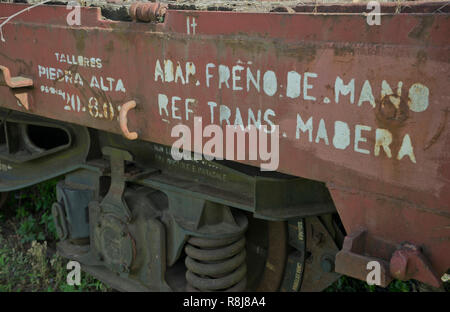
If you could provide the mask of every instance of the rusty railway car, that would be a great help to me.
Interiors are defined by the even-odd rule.
[[[413,279],[438,287],[450,266],[450,133],[449,129],[450,19],[448,2],[381,3],[379,14],[371,15],[366,3],[299,3],[295,1],[229,1],[191,0],[160,2],[114,1],[85,1],[82,6],[60,2],[0,3],[0,191],[2,195],[59,176],[65,177],[57,186],[57,200],[51,208],[59,238],[57,249],[64,257],[81,262],[83,269],[116,289],[127,291],[321,291],[343,274],[366,281],[371,265],[379,266],[379,284],[386,287],[392,279]],[[252,141],[250,129],[255,129],[259,141]]]

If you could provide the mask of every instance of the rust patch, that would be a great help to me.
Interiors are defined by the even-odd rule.
[[[426,62],[428,57],[426,52],[422,50],[417,53],[416,58],[417,59],[416,66],[425,65]]]
[[[383,121],[391,124],[393,123],[398,124],[404,122],[408,117],[409,112],[409,108],[406,101],[405,101],[404,97],[400,97],[395,94],[390,94],[392,95],[387,95],[382,98],[378,106],[377,117]]]
[[[87,34],[85,30],[79,29],[75,29],[77,30],[73,30],[72,33],[75,39],[75,43],[77,51],[80,53],[81,53],[84,51],[85,47],[85,38],[87,38]]]
[[[444,117],[442,118],[437,131],[433,136],[429,142],[427,143],[423,149],[423,150],[427,150],[429,148],[434,144],[435,144],[443,132],[444,132],[448,117],[449,109],[447,108],[444,112]]]
[[[316,47],[317,46],[308,44],[309,45],[303,45],[300,47],[293,47],[285,46],[287,47],[282,49],[283,53],[283,55],[291,57],[296,58],[298,62],[300,62],[305,61],[309,63],[310,62],[316,57]]]
[[[353,48],[350,46],[345,46],[339,47],[335,46],[334,49],[334,55],[337,56],[350,56],[348,55],[354,56],[355,53]]]
[[[378,128],[386,129],[390,131],[393,138],[400,138],[400,129],[405,126],[405,122],[409,116],[409,108],[407,104],[406,96],[399,97],[399,96],[395,94],[385,95],[381,100],[377,101],[376,117],[376,121]],[[390,147],[392,151],[399,151],[401,144],[401,140],[392,140]],[[375,142],[378,144],[381,142]]]
[[[251,40],[248,36],[248,35],[243,36],[242,38],[228,38],[224,40],[223,41],[224,46],[228,47],[228,48],[232,49],[234,55],[237,54],[236,51],[242,51],[242,50],[250,52],[257,54],[259,54],[263,53],[267,51],[267,44],[262,42],[258,40]]]
[[[105,49],[106,51],[111,53],[112,52],[114,51],[114,44],[112,40],[111,39],[108,43],[108,44],[105,45]]]
[[[429,40],[429,33],[432,25],[434,21],[434,16],[424,16],[420,18],[420,23],[416,26],[414,28],[408,35],[411,39],[412,38],[420,40],[427,41]]]

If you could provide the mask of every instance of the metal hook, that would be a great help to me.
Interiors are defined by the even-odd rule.
[[[135,108],[137,103],[133,100],[122,105],[119,116],[119,121],[120,127],[124,136],[128,139],[130,140],[134,140],[138,138],[138,134],[135,132],[130,132],[128,129],[127,121],[128,123],[127,117],[128,111]]]

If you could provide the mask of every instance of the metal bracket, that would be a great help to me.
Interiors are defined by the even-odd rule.
[[[386,254],[381,258],[370,256],[366,250],[367,238],[367,231],[364,229],[352,233],[345,237],[343,248],[336,256],[336,271],[340,273],[354,277],[364,281],[366,279],[368,272],[366,268],[369,261],[376,261],[380,264],[381,286],[385,287],[391,282],[393,278],[403,280],[415,279],[438,288],[442,286],[442,282],[433,269],[429,262],[417,246],[409,243],[403,243],[400,247],[395,250],[395,246],[391,246],[394,251],[390,253],[390,257]]]
[[[121,219],[125,222],[129,222],[131,217],[131,213],[123,198],[126,185],[125,183],[126,179],[125,172],[125,161],[132,161],[133,157],[128,151],[117,149],[110,147],[104,147],[102,150],[103,154],[110,156],[111,172],[111,185],[107,194],[101,203],[102,213],[110,213]]]
[[[0,65],[0,69],[3,73],[4,80],[6,85],[12,90],[20,105],[24,106],[26,110],[29,110],[31,100],[31,96],[27,91],[23,91],[23,88],[29,88],[33,87],[33,81],[32,79],[20,76],[12,77],[8,68],[4,66]]]
[[[101,202],[93,201],[89,203],[89,213],[91,248],[91,253],[94,259],[101,262],[111,270],[119,274],[123,277],[127,277],[130,271],[132,263],[136,256],[136,251],[135,242],[128,229],[131,219],[131,213],[124,199],[124,194],[126,186],[125,165],[125,161],[133,161],[132,155],[127,151],[105,146],[102,150],[103,154],[110,156],[111,184],[108,192]]]
[[[383,259],[367,256],[365,253],[367,231],[364,229],[361,230],[353,232],[345,238],[342,250],[337,253],[335,264],[335,271],[361,280],[366,281],[368,273],[367,268],[367,264],[371,261],[377,261],[380,265],[380,287],[387,287],[392,280],[392,277],[389,272],[389,263]]]
[[[442,285],[441,279],[435,273],[428,261],[417,246],[406,243],[405,242],[401,247],[394,252],[390,260],[390,272],[393,277],[402,280],[416,279],[436,287],[441,287]]]

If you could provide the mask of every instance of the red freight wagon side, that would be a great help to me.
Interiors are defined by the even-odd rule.
[[[0,192],[8,192],[64,174],[67,178],[58,185],[58,201],[52,208],[60,237],[59,250],[65,256],[82,262],[88,271],[122,290],[176,290],[174,268],[185,264],[187,289],[320,290],[334,281],[339,273],[366,280],[371,260],[380,265],[380,285],[385,286],[393,279],[415,279],[437,287],[450,265],[450,192],[449,77],[450,34],[449,8],[444,2],[382,3],[379,16],[365,4],[295,4],[288,1],[277,3],[267,1],[232,4],[187,1],[162,3],[139,2],[99,3],[94,7],[1,3],[0,80]],[[223,262],[235,260],[229,283],[219,273],[202,273],[204,262],[212,264],[207,245],[223,251],[235,245],[236,253],[220,258]],[[185,159],[177,160],[170,146],[183,147]],[[253,145],[248,129],[254,129],[260,140]],[[262,154],[263,135],[272,146]],[[230,141],[241,132],[249,141]],[[213,133],[226,133],[210,142]],[[197,158],[187,160],[193,150]],[[149,257],[159,253],[159,261]],[[318,285],[310,281],[319,276]]]

